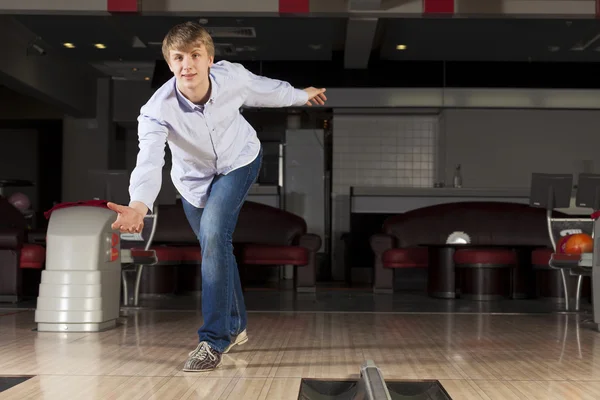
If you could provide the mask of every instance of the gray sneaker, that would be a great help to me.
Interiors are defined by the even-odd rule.
[[[217,368],[221,363],[221,358],[222,354],[210,347],[208,343],[204,342],[200,342],[195,350],[194,350],[189,353],[189,357],[184,366],[182,371],[189,372],[200,372],[211,371]]]
[[[242,332],[233,338],[232,339],[231,343],[226,347],[223,353],[224,354],[228,353],[234,345],[241,345],[247,342],[248,338],[246,330],[243,330]]]

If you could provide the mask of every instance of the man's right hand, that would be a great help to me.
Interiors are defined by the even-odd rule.
[[[112,229],[120,230],[120,232],[127,233],[139,233],[142,231],[144,223],[144,217],[149,209],[143,204],[138,202],[134,202],[129,206],[119,205],[108,201],[107,207],[117,213],[117,218],[113,224],[111,225]]]
[[[306,105],[311,106],[313,102],[316,105],[324,105],[327,98],[324,93],[325,93],[326,89],[324,88],[319,88],[309,87],[304,89],[304,90],[308,95],[308,100],[306,104]]]

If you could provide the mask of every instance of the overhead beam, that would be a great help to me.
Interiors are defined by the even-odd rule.
[[[544,16],[583,17],[593,18],[596,17],[596,1],[584,0],[488,0],[484,1],[472,0],[456,0],[454,12],[461,15],[481,15],[485,16],[498,15],[504,15],[516,17]]]
[[[310,0],[278,0],[278,9],[279,13],[284,14],[300,14],[309,13],[310,9]]]
[[[163,0],[143,0],[141,4],[141,11],[145,14],[162,14],[185,15],[192,14],[196,17],[200,11],[203,16],[212,15],[230,16],[235,15],[256,15],[260,14],[275,15],[279,13],[280,9],[280,4],[279,0],[272,0],[254,1],[250,2],[246,0],[171,0],[167,1]],[[292,8],[298,7],[293,0],[289,0],[282,3],[284,12],[288,11]],[[303,0],[301,6],[307,1]]]
[[[351,18],[348,19],[347,25],[345,46],[344,59],[344,65],[346,69],[364,69],[368,68],[369,59],[371,54],[378,22],[378,18]]]
[[[600,110],[600,90],[594,89],[528,89],[458,88],[328,88],[327,93],[327,102],[325,106],[312,106],[319,108],[371,109],[376,108],[387,109],[395,113],[400,109],[416,108],[421,110],[427,108],[465,108],[476,109],[480,108],[499,109],[573,109]]]
[[[261,14],[272,15],[301,14],[308,14],[311,10],[311,0],[265,0],[253,2],[249,2],[246,0],[175,0],[166,1],[162,0],[143,0],[141,3],[141,11],[145,14],[179,14],[184,15],[201,12],[205,15],[241,15],[246,13],[257,15]]]
[[[135,13],[140,11],[140,0],[106,0],[106,6],[108,11],[112,13]]]
[[[53,14],[107,14],[107,1],[113,0],[62,0],[58,1],[40,0],[2,0],[0,3],[0,13],[4,14],[11,13]]]
[[[455,10],[455,4],[456,0],[423,0],[423,14],[453,14]]]
[[[222,16],[277,15],[292,13],[309,13],[316,16],[361,14],[376,17],[400,15],[407,16],[411,15],[416,17],[431,14],[489,15],[502,15],[522,17],[539,16],[558,16],[586,18],[595,18],[600,16],[600,7],[597,0],[453,0],[450,4],[449,0],[265,0],[253,2],[242,0],[136,0],[135,10],[133,0],[0,0],[0,14],[21,13],[50,14],[80,14],[111,15],[109,9],[127,7],[123,10],[114,12],[141,12],[145,14],[172,15],[191,15],[196,16],[201,12],[203,16],[218,15]],[[371,9],[371,2],[382,3],[381,9]]]
[[[197,15],[201,12],[204,16],[215,15],[225,16],[258,15],[273,15],[291,13],[309,13],[316,16],[327,16],[327,14],[344,15],[363,13],[378,17],[400,15],[412,15],[416,17],[429,14],[492,15],[523,16],[563,16],[585,18],[595,18],[600,16],[600,7],[597,0],[453,0],[451,5],[447,0],[265,0],[253,2],[241,0],[137,0],[137,11],[146,14]],[[131,0],[0,0],[0,14],[21,13],[50,14],[83,14],[110,15],[109,8],[115,8],[121,2],[127,6],[127,11],[132,12],[133,4]],[[382,2],[381,10],[372,10],[370,5],[371,1]],[[115,7],[107,5],[112,1]]]
[[[345,108],[349,112],[366,112],[365,110],[387,111],[393,113],[403,112],[422,113],[432,109],[457,108],[482,109],[563,109],[600,110],[600,90],[596,89],[514,89],[492,88],[348,88],[328,87],[327,92],[327,103],[323,106],[312,106],[311,109],[334,109],[338,111]],[[113,118],[115,122],[135,124],[141,107],[153,93],[149,86],[140,82],[124,81],[115,81],[113,95]]]
[[[12,17],[4,14],[0,19],[0,35],[3,39],[0,43],[0,82],[15,91],[38,99],[59,107],[67,114],[80,117],[95,117],[96,91],[97,78],[102,75],[86,63],[77,63],[60,56],[50,48],[46,48],[44,44],[36,41],[37,37]]]
[[[372,50],[378,23],[378,18],[374,17],[351,17],[347,21],[344,57],[344,64],[346,69],[367,69]],[[381,11],[382,0],[348,0],[348,11],[351,13],[365,11]]]
[[[348,7],[349,11],[375,11],[380,10],[381,6],[381,0],[348,0]]]

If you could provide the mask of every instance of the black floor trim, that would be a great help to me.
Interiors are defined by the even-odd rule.
[[[26,381],[33,377],[34,376],[0,376],[0,392],[1,392],[5,391]]]
[[[357,381],[345,380],[302,379],[299,393],[298,400],[350,400],[356,397],[359,393],[359,385]],[[385,382],[391,397],[394,400],[453,400],[440,383],[436,380],[408,380],[404,381],[396,380],[386,380]]]

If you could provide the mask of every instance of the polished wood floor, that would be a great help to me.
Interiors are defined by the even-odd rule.
[[[194,311],[126,311],[118,328],[103,333],[36,333],[33,310],[0,311],[0,376],[33,375],[31,379],[0,393],[0,399],[237,399],[297,399],[301,378],[357,379],[360,365],[366,360],[373,360],[380,368],[386,380],[438,379],[453,399],[600,399],[600,333],[581,323],[577,315],[546,314],[534,315],[362,313],[284,312],[250,312],[249,317],[249,342],[226,355],[221,369],[207,373],[183,373],[181,369],[188,353],[196,345],[196,330],[202,317]]]

